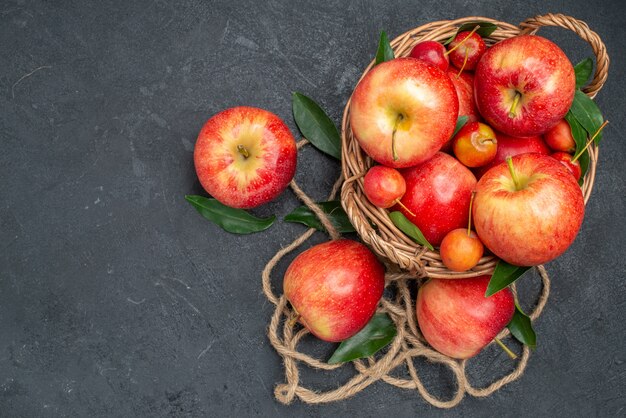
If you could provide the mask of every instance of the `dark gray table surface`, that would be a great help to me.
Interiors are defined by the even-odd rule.
[[[626,272],[624,97],[624,20],[626,8],[617,1],[496,1],[220,2],[194,1],[37,2],[0,1],[0,416],[381,416],[624,416],[626,403],[625,333]],[[609,80],[596,100],[611,123],[605,132],[594,190],[579,237],[565,255],[547,266],[553,282],[549,304],[535,326],[540,340],[523,377],[485,400],[467,396],[457,408],[445,412],[430,406],[415,392],[377,383],[350,399],[329,405],[309,406],[299,402],[284,407],[273,398],[273,386],[283,381],[281,361],[265,335],[272,308],[262,293],[260,273],[268,258],[304,230],[302,226],[279,221],[265,233],[246,236],[230,235],[199,216],[184,199],[185,194],[202,193],[193,168],[192,151],[199,128],[213,114],[232,105],[254,105],[277,113],[296,132],[291,114],[290,93],[298,90],[316,99],[339,125],[343,107],[362,71],[375,52],[379,30],[386,29],[391,37],[430,21],[472,15],[487,16],[514,23],[550,10],[583,18],[605,40],[611,59]],[[323,199],[339,172],[339,163],[308,147],[300,153],[296,179],[314,199]],[[474,382],[485,384],[511,367],[501,353],[491,349],[472,364],[470,375]],[[590,48],[570,32],[554,29],[541,32],[559,43],[574,62],[592,54]],[[445,370],[422,363],[422,377],[439,397],[450,397],[454,381]],[[329,390],[348,379],[351,370],[337,372],[302,372],[306,385]],[[258,215],[285,215],[299,203],[289,190],[277,200],[252,212]],[[308,341],[308,350],[327,357],[334,346]],[[289,261],[279,264],[276,285]],[[323,242],[325,235],[317,233],[312,242]]]

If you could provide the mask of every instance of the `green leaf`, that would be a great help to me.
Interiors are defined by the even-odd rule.
[[[575,154],[585,147],[588,136],[586,131],[570,111],[565,116],[566,121],[569,123],[572,135],[576,143],[576,149]],[[588,169],[590,159],[587,149],[585,152],[580,156],[578,160],[580,164],[581,170],[581,177],[579,180],[579,184],[582,185],[585,175]]]
[[[487,22],[469,22],[461,25],[455,34],[443,43],[443,45],[447,45],[452,42],[458,33],[465,31],[472,31],[477,24],[481,27],[475,32],[482,37],[487,37],[493,33],[497,29],[497,25]]]
[[[466,124],[468,120],[468,116],[467,115],[463,115],[458,117],[456,125],[453,133],[451,137],[452,138],[456,135],[461,128]]]
[[[367,325],[358,333],[350,338],[342,342],[328,361],[329,364],[341,363],[371,356],[391,342],[396,335],[397,331],[394,323],[387,314],[382,313],[374,315]]]
[[[335,125],[320,106],[314,101],[308,97],[295,91],[292,95],[292,108],[295,121],[299,129],[305,138],[309,140],[313,146],[341,161],[341,141],[339,133]]]
[[[355,232],[355,230],[339,201],[328,201],[326,202],[319,202],[317,203],[320,207],[328,216],[339,233]],[[325,231],[325,229],[320,221],[317,217],[308,207],[303,205],[297,208],[283,218],[287,222],[301,223],[309,227],[314,228],[320,231]]]
[[[593,68],[593,61],[591,58],[587,58],[577,64],[574,68],[576,80],[576,88],[580,88],[586,85],[591,75]]]
[[[591,136],[599,129],[603,122],[603,117],[600,110],[594,101],[581,91],[577,89],[570,111],[577,120],[588,133]],[[596,136],[595,143],[598,144],[602,138],[602,131]]]
[[[377,65],[383,62],[389,61],[394,59],[395,57],[393,50],[388,39],[387,35],[385,31],[381,31],[380,38],[375,60],[375,64]]]
[[[212,198],[194,195],[186,195],[185,198],[203,217],[213,222],[227,231],[236,234],[248,234],[262,231],[270,227],[274,222],[276,218],[273,214],[270,218],[258,218],[241,209],[237,209],[229,207]]]
[[[511,333],[517,340],[533,349],[536,349],[536,334],[532,326],[531,320],[522,310],[516,300],[515,303],[515,311],[513,317],[507,326]]]
[[[505,288],[516,280],[526,272],[530,267],[510,265],[503,260],[499,260],[495,268],[487,288],[485,295],[485,297],[489,297]]]
[[[395,226],[399,228],[403,232],[418,243],[427,247],[433,252],[434,248],[427,240],[422,233],[419,228],[408,219],[405,215],[398,211],[394,211],[389,214],[390,219],[391,219]]]

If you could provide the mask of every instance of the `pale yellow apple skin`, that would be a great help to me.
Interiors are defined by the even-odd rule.
[[[398,58],[377,65],[363,78],[356,88],[351,100],[350,121],[351,128],[362,149],[377,162],[390,167],[399,168],[414,166],[431,158],[450,138],[456,125],[459,107],[456,91],[449,77],[440,69],[413,58]],[[397,159],[393,158],[391,137],[396,126],[395,141]]]

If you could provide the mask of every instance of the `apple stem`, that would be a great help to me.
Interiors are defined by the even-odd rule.
[[[506,159],[507,164],[516,189],[517,191],[521,190],[519,179],[517,175],[517,173],[514,167],[511,156],[508,156]]]
[[[452,48],[445,53],[444,54],[444,55],[448,55],[449,54],[460,46],[474,33],[480,28],[480,25],[476,25],[472,30],[465,38]]]
[[[237,150],[244,158],[248,158],[250,155],[249,151],[248,151],[244,145],[239,144],[238,146],[237,144]]]
[[[415,217],[417,216],[410,210],[401,202],[399,198],[394,202],[397,204],[412,216]]]
[[[472,212],[472,208],[474,199],[476,192],[474,189],[471,194],[470,202],[469,207],[468,227],[467,232],[468,237],[472,236],[471,235]]]
[[[460,70],[456,76],[455,78],[458,79],[463,71],[467,63],[469,50],[466,49],[464,60],[462,66]]]
[[[586,144],[585,147],[575,154],[571,161],[572,163],[576,162],[579,158],[587,149],[595,139],[597,136],[604,128],[609,122],[608,120],[607,120],[603,122],[603,123],[594,134],[591,138]]]
[[[395,142],[395,138],[399,123],[405,118],[402,114],[398,114],[398,115],[395,122],[392,133],[392,156],[394,161],[398,160],[398,156],[396,150]]]
[[[515,117],[518,105],[521,98],[521,93],[517,91],[516,91],[513,103],[510,109],[509,114],[508,116],[511,118]]]
[[[517,359],[517,355],[510,350],[501,340],[496,337],[494,340],[509,357],[514,360]]]

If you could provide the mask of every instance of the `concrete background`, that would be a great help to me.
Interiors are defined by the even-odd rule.
[[[0,5],[0,355],[0,410],[2,416],[381,416],[528,416],[623,416],[626,404],[625,325],[626,293],[624,143],[624,8],[620,1],[428,1],[288,2],[190,1],[34,2],[1,0]],[[444,412],[428,405],[414,392],[378,383],[347,401],[311,407],[299,402],[284,407],[273,399],[273,385],[283,381],[281,362],[265,335],[272,308],[261,292],[260,269],[273,254],[303,230],[302,226],[279,221],[264,234],[233,236],[200,217],[184,199],[185,194],[202,193],[195,176],[191,153],[199,129],[212,114],[235,105],[254,105],[277,113],[296,132],[291,115],[290,93],[298,90],[316,99],[339,125],[343,107],[361,72],[375,53],[379,31],[384,28],[392,38],[426,22],[480,14],[513,23],[550,10],[582,18],[603,37],[612,60],[608,82],[596,100],[611,123],[605,132],[595,187],[580,234],[568,253],[547,266],[553,280],[551,298],[543,316],[536,323],[539,341],[524,376],[486,400],[466,397],[456,409]],[[300,153],[297,180],[313,198],[323,199],[339,172],[339,163],[310,148]],[[511,367],[505,356],[490,348],[471,364],[472,381],[485,384]],[[554,29],[541,32],[559,43],[575,63],[592,53],[589,47],[569,32]],[[421,363],[421,375],[437,395],[448,398],[453,390],[451,375],[437,367]],[[350,369],[335,373],[302,372],[306,385],[330,390],[351,376]],[[252,212],[260,216],[275,214],[281,218],[299,204],[288,191],[277,200]],[[307,341],[306,349],[323,357],[331,354],[333,345]],[[528,295],[536,291],[536,277],[525,279]],[[278,267],[275,283],[279,282],[290,257]],[[317,233],[312,242],[322,242],[326,237]]]

